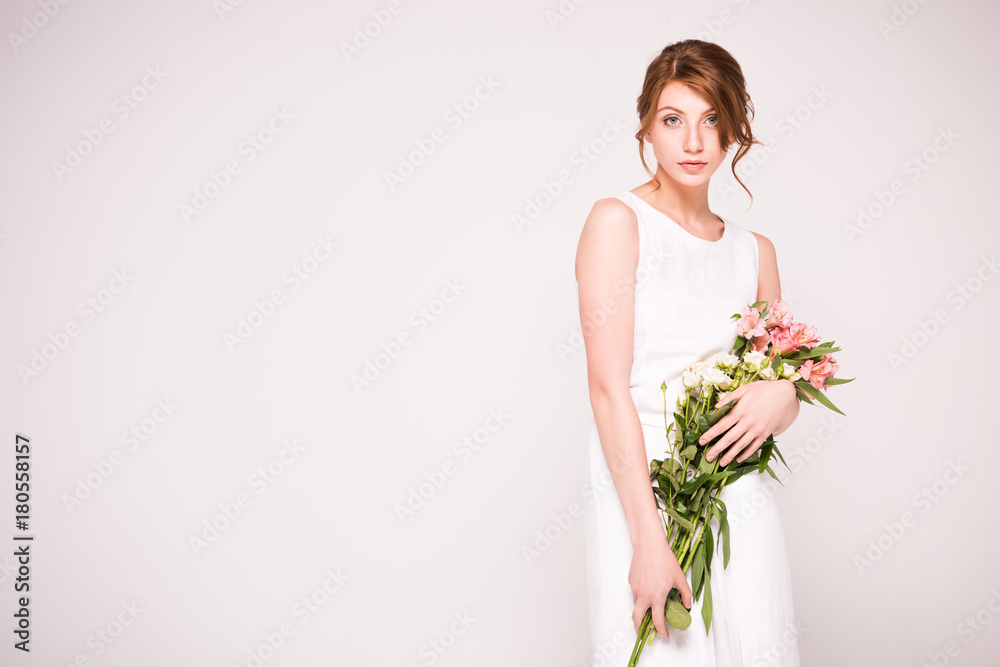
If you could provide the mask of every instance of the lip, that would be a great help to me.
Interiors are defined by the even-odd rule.
[[[706,163],[701,161],[685,161],[683,162],[677,163],[687,171],[694,172],[698,171],[706,165]]]

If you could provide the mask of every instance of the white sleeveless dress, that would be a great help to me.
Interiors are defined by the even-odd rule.
[[[666,447],[662,382],[666,382],[668,421],[672,421],[683,370],[693,362],[730,350],[736,335],[733,315],[756,300],[758,273],[757,240],[749,230],[723,218],[725,231],[719,241],[708,241],[693,235],[629,190],[616,196],[636,211],[639,235],[639,256],[636,279],[634,341],[630,386],[644,437],[647,460],[664,458]],[[719,497],[726,503],[730,522],[731,558],[724,570],[721,550],[716,552],[711,571],[713,619],[707,636],[701,614],[704,595],[691,606],[692,624],[686,631],[671,629],[668,639],[657,634],[640,658],[639,667],[800,667],[790,576],[782,526],[770,484],[778,484],[766,474],[750,473],[722,489]],[[603,453],[592,411],[589,425],[588,490],[584,495],[591,636],[594,655],[590,664],[626,666],[636,639],[631,615],[634,605],[628,577],[633,552],[626,518]],[[712,519],[713,533],[717,535],[719,521]]]

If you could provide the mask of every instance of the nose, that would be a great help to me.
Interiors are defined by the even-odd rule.
[[[703,149],[703,141],[700,135],[700,128],[696,125],[690,127],[685,137],[684,146],[685,152],[697,153]]]

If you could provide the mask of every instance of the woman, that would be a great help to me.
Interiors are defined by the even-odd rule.
[[[667,450],[662,383],[667,384],[667,405],[672,408],[681,389],[680,375],[689,364],[729,350],[736,336],[732,315],[755,301],[781,299],[775,249],[769,240],[711,212],[708,201],[709,181],[736,143],[733,172],[737,163],[756,142],[749,125],[753,110],[740,66],[724,48],[703,41],[687,40],[667,46],[649,65],[638,102],[640,159],[653,179],[634,189],[596,202],[583,227],[576,262],[591,406],[589,480],[611,480],[587,498],[586,517],[591,629],[594,652],[612,664],[626,664],[644,615],[650,608],[657,635],[643,652],[639,665],[714,666],[799,665],[788,563],[778,510],[765,492],[764,475],[749,474],[724,487],[719,497],[729,506],[732,551],[728,569],[718,560],[712,567],[713,618],[707,637],[700,613],[704,597],[693,603],[691,588],[669,546],[652,491],[648,464]],[[724,432],[707,456],[723,465],[752,455],[769,435],[783,433],[798,415],[798,401],[792,382],[780,380],[746,384],[726,396],[738,399],[736,406],[704,435],[703,443]],[[675,587],[692,613],[693,623],[686,631],[667,630],[664,614],[666,596]],[[651,145],[657,165],[654,175],[645,164],[643,141]]]

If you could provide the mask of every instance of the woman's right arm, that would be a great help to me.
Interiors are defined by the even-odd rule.
[[[672,588],[679,589],[685,606],[691,606],[691,590],[669,546],[652,491],[642,429],[629,388],[633,351],[634,319],[634,290],[639,251],[638,223],[634,211],[615,197],[597,201],[584,225],[577,252],[575,269],[580,301],[580,314],[586,353],[590,400],[601,445],[628,524],[633,550],[629,579],[634,598],[633,620],[637,632],[647,609],[653,608],[653,624],[658,633],[667,637],[664,609],[667,596]]]

